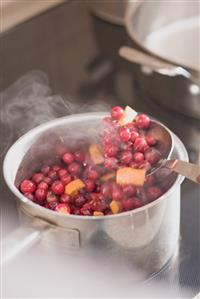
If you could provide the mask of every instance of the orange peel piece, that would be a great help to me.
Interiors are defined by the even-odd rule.
[[[113,200],[112,200],[110,204],[110,208],[113,214],[116,214],[120,212],[121,210],[121,203],[119,201]]]
[[[83,181],[79,179],[76,179],[65,186],[65,194],[72,195],[76,195],[79,191],[80,190],[85,187],[85,185]]]
[[[133,121],[137,115],[138,114],[135,110],[128,106],[126,106],[124,110],[124,113],[122,117],[120,118],[119,122],[120,126],[121,124],[122,126],[127,124]]]
[[[101,181],[106,182],[115,178],[116,177],[116,173],[114,172],[110,173],[108,173],[104,175],[100,178]]]
[[[92,160],[94,164],[102,164],[104,161],[104,159],[102,151],[99,145],[95,144],[91,144],[89,148],[89,152],[91,159]]]
[[[128,185],[143,186],[145,181],[145,173],[146,173],[145,169],[136,169],[129,167],[126,167],[122,168],[117,171],[116,180],[117,184],[124,185]]]
[[[104,216],[104,213],[99,211],[94,211],[93,216]]]

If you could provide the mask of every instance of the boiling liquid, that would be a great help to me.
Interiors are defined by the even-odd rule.
[[[165,26],[160,29],[155,31],[148,35],[145,41],[145,46],[150,50],[156,54],[172,61],[178,64],[183,64],[183,65],[197,69],[200,69],[200,18],[195,16],[184,20],[174,22],[169,25]]]

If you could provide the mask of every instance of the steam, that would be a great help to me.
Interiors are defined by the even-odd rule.
[[[87,112],[109,111],[110,108],[108,104],[100,102],[88,103],[79,103],[75,102],[71,99],[67,99],[59,95],[54,95],[50,87],[48,78],[46,74],[40,71],[32,71],[22,77],[0,94],[0,98],[2,99],[2,107],[0,123],[2,131],[1,149],[0,154],[2,156],[14,140],[34,127],[55,118],[71,114]]]

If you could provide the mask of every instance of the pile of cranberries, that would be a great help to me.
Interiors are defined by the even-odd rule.
[[[151,125],[151,120],[147,115],[143,114],[137,115],[134,120],[124,125],[120,124],[119,120],[123,117],[124,111],[121,107],[113,107],[110,116],[103,119],[103,129],[99,137],[99,146],[102,150],[103,162],[98,164],[93,163],[88,150],[66,151],[60,160],[60,165],[43,165],[39,171],[21,182],[19,189],[25,197],[42,206],[60,213],[68,214],[94,216],[110,215],[138,208],[158,198],[166,191],[159,186],[159,179],[158,175],[146,176],[144,186],[124,185],[119,185],[116,181],[116,171],[123,167],[128,167],[149,170],[160,160],[162,154],[154,147],[159,141],[147,133]],[[81,182],[81,186],[71,193],[65,192],[73,181],[75,186]]]

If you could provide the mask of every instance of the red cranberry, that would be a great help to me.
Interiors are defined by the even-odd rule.
[[[123,116],[124,112],[124,111],[120,106],[117,106],[113,107],[111,111],[111,115],[112,119],[118,120]]]
[[[147,203],[147,195],[145,189],[142,187],[138,187],[137,189],[137,193],[136,191],[138,197],[141,199],[143,199],[141,200],[145,203]]]
[[[116,158],[112,157],[107,157],[106,159],[105,157],[104,166],[105,168],[111,170],[116,170],[118,166],[118,160]]]
[[[53,181],[58,179],[58,176],[56,171],[54,170],[50,170],[48,174],[48,177]]]
[[[155,183],[155,179],[153,175],[148,175],[150,176],[146,176],[145,181],[145,186],[153,186]]]
[[[161,189],[155,186],[150,186],[152,187],[147,188],[147,195],[149,200],[152,201],[156,199],[162,195],[162,193]]]
[[[118,147],[116,145],[112,144],[108,145],[107,145],[104,150],[105,152],[105,156],[108,157],[115,157],[117,155],[118,151]]]
[[[143,160],[145,161],[141,161],[143,162],[139,163],[138,168],[141,169],[146,169],[144,170],[149,171],[151,168],[151,164],[147,161]]]
[[[85,190],[88,192],[93,192],[95,190],[96,186],[95,182],[93,180],[89,179],[85,179],[84,181],[85,185]]]
[[[138,163],[134,161],[133,161],[128,165],[132,168],[138,168]]]
[[[133,142],[135,142],[136,138],[139,137],[139,133],[135,131],[134,130],[131,134],[131,136],[130,140]]]
[[[68,167],[68,170],[71,175],[80,175],[82,168],[81,170],[81,165],[76,162],[71,163]]]
[[[130,129],[131,132],[135,132],[133,131],[137,132],[138,129],[137,128],[134,122],[131,122],[127,124],[126,127]]]
[[[85,159],[85,157],[84,153],[80,151],[76,151],[74,154],[74,157],[77,162],[79,162],[83,163]]]
[[[69,205],[68,205],[65,203],[61,203],[56,206],[55,211],[56,211],[63,214],[70,214],[71,213],[71,209],[70,209]]]
[[[124,143],[121,143],[120,145],[120,149],[123,151],[131,151],[132,150],[132,146],[133,146],[132,142],[128,142]]]
[[[68,171],[66,169],[62,168],[60,170],[59,168],[58,175],[60,178],[68,174]]]
[[[44,179],[44,175],[41,173],[36,173],[32,176],[32,180],[37,184],[38,184]]]
[[[89,169],[87,174],[87,178],[95,181],[96,180],[99,178],[99,173],[95,170],[93,169]]]
[[[57,195],[59,195],[63,193],[64,191],[64,186],[62,182],[58,180],[56,181],[54,181],[51,187],[52,191]]]
[[[50,166],[46,165],[45,165],[41,168],[41,172],[45,175],[47,175],[50,170]]]
[[[141,129],[147,129],[150,125],[150,118],[145,114],[141,114],[135,117],[137,118],[135,119],[137,127]]]
[[[66,152],[63,156],[62,158],[65,164],[71,164],[74,160],[74,155],[72,153],[68,152]]]
[[[44,181],[43,181],[39,183],[37,187],[37,188],[46,190],[47,192],[48,188],[48,184]]]
[[[24,180],[20,185],[20,189],[22,193],[28,193],[26,192],[30,193],[34,192],[36,188],[36,186],[34,182],[30,180]]]
[[[75,197],[74,202],[76,206],[76,207],[80,208],[81,207],[86,203],[86,200],[83,195],[79,195]]]
[[[54,201],[53,201],[48,204],[48,208],[52,210],[55,210],[56,206],[57,208],[58,202]]]
[[[143,205],[141,201],[141,200],[136,197],[132,198],[128,198],[123,200],[122,203],[124,209],[126,210],[130,210],[138,208],[142,206]]]
[[[40,203],[41,205],[43,203],[46,198],[47,193],[46,190],[42,189],[38,189],[40,188],[36,189],[35,194],[36,201]]]
[[[148,146],[145,138],[143,137],[138,137],[135,139],[134,146],[134,150],[144,152],[145,150]]]
[[[34,195],[32,193],[28,192],[27,192],[23,194],[25,195],[24,196],[30,200],[33,201],[34,199]]]
[[[122,190],[126,197],[127,195],[127,197],[134,196],[136,194],[136,190],[135,186],[131,185],[126,185],[124,186],[123,186]]]
[[[59,171],[61,167],[57,165],[53,165],[52,167],[52,171],[53,170],[57,172]]]
[[[60,198],[60,202],[63,203],[72,203],[73,201],[71,197],[67,194],[61,194]]]
[[[133,155],[133,157],[134,161],[138,163],[144,160],[144,154],[140,152],[135,152]]]
[[[165,181],[168,177],[168,176],[172,174],[172,171],[171,170],[167,168],[162,167],[160,168],[155,172],[155,176],[158,182],[160,182]]]
[[[157,141],[156,140],[152,135],[146,135],[146,138],[145,136],[148,145],[151,146],[155,145]]]
[[[158,162],[161,158],[161,154],[157,149],[153,148],[148,148],[144,153],[145,158],[149,163],[153,165],[154,164]]]
[[[131,133],[129,128],[125,127],[120,127],[119,130],[119,135],[121,140],[125,142],[129,141],[131,137]]]
[[[100,188],[100,191],[103,196],[107,198],[107,197],[111,197],[111,184],[109,183],[103,183]]]
[[[120,159],[122,163],[128,164],[132,161],[133,157],[132,153],[129,151],[123,151],[121,154],[121,155]]]
[[[53,180],[49,177],[44,177],[43,182],[44,182],[48,185],[51,185],[52,181]]]
[[[123,194],[122,189],[120,186],[116,185],[114,185],[112,189],[112,199],[115,200],[121,200],[123,198]]]
[[[63,185],[67,185],[68,184],[72,181],[72,177],[68,174],[63,176],[60,178],[60,179],[63,184]]]
[[[46,195],[46,200],[48,204],[51,202],[57,202],[57,198],[55,194],[51,191],[48,191]]]
[[[94,211],[99,211],[103,212],[108,206],[105,200],[103,199],[99,199],[99,200],[92,202],[91,207],[93,210]]]

